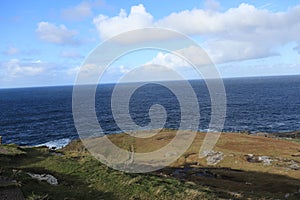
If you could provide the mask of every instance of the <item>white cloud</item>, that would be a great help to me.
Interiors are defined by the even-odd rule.
[[[177,71],[166,66],[153,64],[146,64],[130,70],[127,70],[126,68],[126,72],[119,81],[120,82],[148,82],[153,81],[182,80],[184,79]]]
[[[78,82],[76,83],[83,84],[94,84],[98,79],[100,75],[99,73],[103,70],[104,67],[94,63],[85,63],[85,64],[80,67],[81,68],[77,68],[73,69],[76,70],[73,72],[77,72],[75,71],[78,70]]]
[[[79,42],[75,37],[75,35],[78,33],[74,30],[71,30],[67,29],[64,25],[60,25],[58,26],[54,24],[47,22],[39,22],[37,27],[36,32],[41,40],[51,43],[65,45],[77,45],[80,43]]]
[[[133,67],[130,67],[122,65],[115,67],[111,66],[108,70],[111,74],[117,74],[122,77],[123,81],[127,82],[150,81],[173,80],[179,80],[183,78],[199,78],[200,76],[199,71],[203,70],[205,66],[207,67],[211,67],[211,62],[205,52],[200,48],[196,46],[190,46],[176,51],[170,52],[158,52],[154,58],[147,62],[143,64],[139,64]],[[211,77],[216,77],[216,75],[212,73]],[[198,70],[200,66],[202,70]]]
[[[92,11],[92,5],[90,3],[86,2],[83,2],[73,7],[67,8],[69,9],[64,9],[62,12],[62,17],[67,20],[70,20],[79,21],[92,16],[93,12]]]
[[[215,40],[207,41],[205,45],[205,46],[206,51],[210,57],[214,62],[215,63],[221,63],[233,61],[238,61],[242,60],[255,59],[273,56],[280,55],[271,47],[274,47],[264,43],[259,43],[259,42],[255,40],[249,41],[229,39],[224,39],[220,40]]]
[[[131,70],[127,69],[126,68],[124,65],[121,65],[119,68],[120,72],[123,74],[125,74],[129,72]]]
[[[207,10],[201,9],[184,10],[180,12],[174,12],[163,18],[155,21],[152,15],[148,13],[142,4],[132,7],[129,15],[122,9],[118,16],[111,17],[100,15],[94,19],[94,23],[102,39],[106,39],[119,33],[137,28],[150,27],[156,27],[169,28],[193,36],[200,36],[206,39],[203,46],[212,58],[214,62],[219,63],[241,60],[254,59],[273,56],[278,54],[278,48],[290,42],[296,42],[299,47],[300,41],[299,37],[300,29],[300,6],[293,7],[283,12],[272,12],[262,8],[256,8],[255,6],[243,3],[235,8],[231,8],[225,11],[216,11],[219,6],[217,2],[212,0],[206,2]]]
[[[99,34],[102,39],[106,39],[111,37],[120,33],[139,28],[149,27],[153,25],[153,16],[146,11],[145,7],[141,4],[140,4],[136,6],[132,6],[129,14],[127,14],[125,10],[121,10],[118,16],[113,17],[109,18],[108,16],[102,15],[101,14],[94,18],[93,22],[98,30]]]
[[[162,19],[157,22],[158,26],[171,28],[182,32],[186,34],[192,35],[196,34],[199,35],[232,33],[243,32],[247,31],[252,30],[261,26],[263,27],[269,24],[267,20],[271,20],[275,23],[277,21],[271,18],[273,14],[265,10],[260,10],[251,5],[246,4],[242,3],[239,7],[230,9],[224,12],[219,12],[208,10],[197,9],[180,11],[182,12],[173,13]]]
[[[74,76],[72,75],[77,75],[80,70],[80,66],[78,66],[68,69],[66,73],[68,74],[66,75]]]
[[[207,39],[203,46],[215,62],[218,63],[240,60],[253,59],[272,56],[277,54],[276,47],[280,46],[292,41],[296,41],[300,42],[298,35],[300,31],[300,22],[297,20],[300,16],[300,7],[295,7],[285,12],[273,13],[264,9],[259,9],[251,5],[245,4],[241,4],[239,7],[230,9],[224,12],[218,12],[198,9],[189,11],[183,11],[178,13],[174,13],[159,21],[157,23],[161,26],[172,28],[191,35],[204,35]]]
[[[146,63],[147,64],[161,65],[170,68],[185,67],[189,66],[189,63],[188,63],[183,59],[173,54],[169,53],[165,53],[159,52],[152,60]]]
[[[45,68],[44,64],[43,62],[39,60],[28,63],[22,63],[17,59],[12,59],[5,63],[3,63],[3,65],[4,67],[8,76],[10,77],[27,76],[35,76],[44,72]]]
[[[149,64],[160,65],[170,68],[174,69],[187,68],[193,67],[194,64],[196,66],[194,67],[204,66],[212,64],[211,60],[205,52],[205,51],[200,48],[196,46],[191,46],[169,53],[164,53],[160,52],[150,61],[145,64]]]

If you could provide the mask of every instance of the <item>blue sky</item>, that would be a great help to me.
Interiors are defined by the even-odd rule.
[[[0,88],[58,85],[69,85],[73,84],[81,65],[92,50],[103,41],[117,34],[137,28],[150,27],[160,27],[176,30],[191,37],[205,50],[216,65],[222,77],[237,77],[300,74],[300,1],[241,1],[237,0],[229,1],[220,1],[212,0],[198,1],[194,0],[178,1],[169,0],[161,1],[154,0],[142,1],[106,1],[102,0],[86,1],[65,1],[1,0],[0,5],[0,22],[1,26],[0,37]],[[185,72],[186,68],[180,66],[179,62],[165,52],[146,51],[146,52],[129,55],[115,63],[105,75],[104,82],[114,82],[135,66],[151,62],[168,65],[185,74],[187,78],[196,78],[191,74]]]

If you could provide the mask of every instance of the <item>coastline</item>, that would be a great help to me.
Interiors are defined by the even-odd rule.
[[[260,132],[262,131],[253,132],[246,130],[242,131],[236,132],[222,132],[222,134],[228,134],[232,133],[250,135],[257,136],[261,136],[270,138],[287,139],[300,139],[300,130],[291,131],[285,132]],[[76,138],[72,137],[72,138],[67,137],[65,138],[51,140],[43,143],[28,146],[35,147],[46,146],[50,149],[60,149],[66,146],[74,140],[80,140],[80,138]],[[0,135],[0,144],[16,144],[14,143],[3,143],[3,139],[4,137]],[[125,134],[123,133],[116,133],[112,134],[107,134],[107,136],[110,135]],[[197,131],[200,133],[206,133],[208,132],[201,131]],[[17,144],[15,145],[22,146],[27,146],[29,145],[23,145]],[[175,130],[169,129],[164,129],[166,130],[170,130],[174,131]]]
[[[300,176],[300,143],[298,139],[272,138],[261,135],[252,135],[236,133],[223,133],[214,149],[206,157],[200,159],[197,155],[205,134],[199,132],[190,148],[182,156],[169,166],[157,171],[144,174],[129,174],[111,169],[98,161],[85,148],[80,140],[73,140],[66,146],[60,149],[50,149],[46,146],[32,147],[26,147],[15,145],[0,145],[1,176],[7,177],[13,184],[9,187],[19,188],[27,199],[34,194],[41,197],[46,196],[52,199],[74,198],[89,199],[98,199],[108,194],[107,199],[130,199],[138,196],[144,199],[174,199],[174,197],[192,199],[228,199],[232,198],[273,199],[281,199],[288,195],[292,199],[297,199],[300,194],[299,190]],[[133,152],[140,152],[151,151],[168,143],[176,133],[171,130],[165,130],[143,143],[138,139],[134,141],[136,145]],[[125,134],[108,135],[112,142],[125,149],[131,146],[132,140],[128,140]],[[48,184],[46,177],[51,178],[57,185]],[[89,188],[82,187],[89,184]],[[4,188],[0,186],[0,192]],[[39,180],[35,179],[40,176]]]
[[[233,133],[239,134],[243,134],[257,136],[261,136],[270,138],[287,139],[300,139],[300,130],[296,130],[298,131],[284,132],[269,133],[265,132],[257,132],[253,133],[249,131],[233,132],[222,132],[222,134]],[[74,139],[68,138],[63,138],[61,139],[49,141],[48,142],[36,145],[32,145],[37,147],[42,146],[46,146],[50,149],[52,148],[56,149],[60,149],[66,146],[74,140],[81,140],[78,138]],[[201,132],[201,131],[198,133],[207,133],[205,132]],[[118,134],[125,134],[123,133],[115,133]],[[116,135],[114,134],[108,134],[111,135]]]

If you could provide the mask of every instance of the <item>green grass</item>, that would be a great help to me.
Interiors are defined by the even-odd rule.
[[[44,147],[21,148],[15,145],[1,145],[2,153],[0,151],[0,175],[16,180],[16,185],[20,188],[27,199],[111,199],[115,200],[120,199],[188,199],[273,199],[283,199],[286,193],[291,193],[289,199],[299,199],[299,195],[295,193],[300,187],[300,170],[285,171],[285,166],[264,166],[260,163],[250,163],[245,160],[245,154],[258,152],[262,155],[277,156],[287,159],[299,160],[299,157],[293,157],[300,149],[299,143],[283,140],[278,140],[262,137],[237,134],[223,134],[215,148],[216,151],[222,151],[225,155],[224,159],[217,166],[207,166],[205,159],[199,159],[197,156],[204,134],[198,134],[193,144],[185,155],[168,167],[159,171],[145,174],[130,174],[114,170],[102,164],[89,154],[80,141],[74,141],[63,149],[58,151],[54,154]],[[161,134],[153,137],[146,142],[141,140],[134,141],[135,144],[142,146],[146,149],[155,149],[162,144],[166,144],[172,139],[174,132],[167,130]],[[27,172],[40,174],[44,173],[54,175],[58,180],[59,184],[55,186],[50,185],[46,182],[36,180],[27,175]],[[113,142],[125,148],[131,145],[132,137],[127,141],[123,134],[111,136]],[[181,177],[174,175],[174,171],[179,168],[197,162],[200,166],[191,166],[197,171],[188,171]],[[205,169],[210,171],[216,177],[210,178],[196,175]]]
[[[127,174],[119,171],[113,170],[107,167],[87,154],[83,155],[72,153],[61,156],[54,156],[47,152],[47,149],[39,148],[26,148],[23,155],[1,155],[0,160],[1,164],[2,174],[16,180],[20,183],[22,191],[27,199],[94,199],[186,199],[215,199],[216,197],[212,191],[206,187],[192,185],[173,178],[165,178],[152,174]],[[58,178],[59,184],[56,186],[52,186],[45,182],[32,179],[26,174],[27,172],[36,173],[48,173]],[[13,175],[13,170],[18,172]]]

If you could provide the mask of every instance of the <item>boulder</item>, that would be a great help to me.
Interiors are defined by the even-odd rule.
[[[277,133],[273,133],[273,135],[275,135],[277,137],[287,138],[300,139],[300,130],[298,131],[287,132]]]
[[[292,160],[290,163],[291,164],[287,167],[294,170],[299,170],[300,168],[299,164]]]
[[[207,159],[207,164],[210,165],[215,165],[221,161],[222,159],[223,161],[224,155],[222,152],[218,152],[210,151],[208,153],[207,151],[206,157],[207,155],[206,161]]]
[[[58,180],[53,176],[49,174],[40,174],[26,173],[34,179],[36,179],[40,181],[47,181],[49,184],[54,185],[58,185]]]
[[[266,156],[258,156],[251,154],[247,154],[246,156],[246,160],[249,162],[258,163],[262,163],[267,166],[267,165],[271,165],[272,161],[272,159],[270,157]]]
[[[264,164],[262,165],[267,165],[265,166],[271,165],[272,159],[271,159],[267,156],[260,156],[259,155],[258,160]]]

